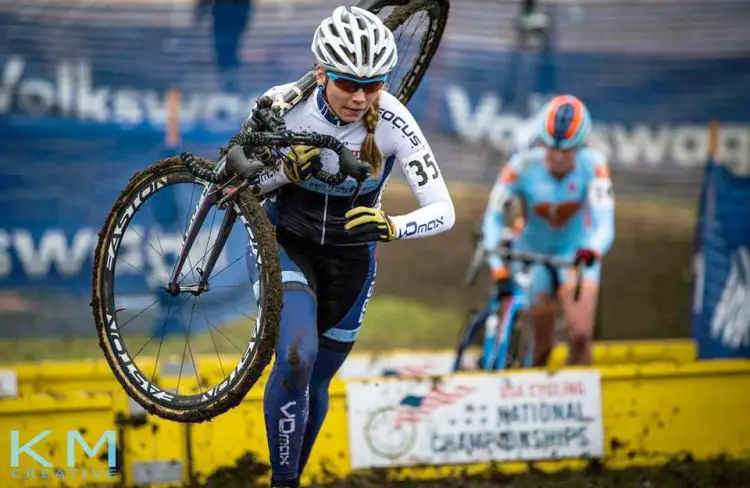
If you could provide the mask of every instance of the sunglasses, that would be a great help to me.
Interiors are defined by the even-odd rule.
[[[349,93],[354,93],[361,89],[368,94],[375,93],[383,87],[388,76],[367,79],[363,79],[346,76],[331,71],[327,71],[326,76],[333,81],[336,87]]]

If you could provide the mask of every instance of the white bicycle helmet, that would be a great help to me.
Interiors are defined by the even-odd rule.
[[[311,47],[318,63],[328,69],[360,78],[369,78],[386,75],[394,68],[398,60],[397,49],[393,34],[375,14],[361,8],[340,6],[335,9],[332,16],[323,20],[315,32]]]

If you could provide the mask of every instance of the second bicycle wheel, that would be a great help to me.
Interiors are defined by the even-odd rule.
[[[405,105],[407,104],[420,84],[436,52],[442,38],[448,18],[450,4],[449,0],[412,0],[403,5],[391,5],[405,2],[382,0],[362,0],[358,5],[376,13],[393,33],[398,49],[399,61],[389,76],[389,91]]]
[[[248,191],[242,191],[224,210],[215,205],[210,207],[177,279],[177,286],[167,286],[199,199],[206,194],[206,183],[195,178],[178,158],[168,158],[135,175],[115,203],[103,227],[95,253],[92,293],[92,304],[100,345],[116,377],[128,394],[150,413],[169,420],[184,422],[206,421],[236,406],[259,379],[272,357],[279,324],[282,295],[281,275],[275,234],[257,198]],[[211,271],[208,258],[214,247],[222,250]],[[226,239],[224,246],[216,244],[220,235]],[[202,286],[204,274],[208,274],[207,287]]]
[[[509,340],[508,350],[505,363],[505,369],[521,369],[532,366],[526,363],[527,355],[532,351],[530,346],[533,332],[531,328],[532,324],[528,313],[519,311],[515,311],[512,321],[513,326]]]

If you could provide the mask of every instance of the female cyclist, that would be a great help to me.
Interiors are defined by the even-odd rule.
[[[264,204],[277,233],[280,248],[284,296],[275,361],[265,390],[264,408],[274,487],[296,487],[327,411],[329,383],[346,358],[359,333],[367,302],[373,291],[376,269],[376,243],[431,236],[451,229],[455,219],[453,204],[430,146],[409,111],[382,87],[397,61],[397,49],[393,35],[377,16],[356,7],[338,7],[316,30],[311,47],[317,62],[317,87],[312,95],[284,115],[284,122],[289,130],[314,132],[338,137],[361,160],[372,165],[373,175],[363,183],[360,195],[349,205],[357,182],[349,178],[336,186],[310,178],[317,167],[336,174],[339,158],[332,151],[300,146],[284,151],[281,167],[262,175],[253,190],[267,197]],[[394,166],[399,165],[416,197],[419,208],[405,215],[391,216],[380,208],[381,196]],[[273,97],[292,85],[271,88],[265,95]],[[251,115],[246,123],[252,131],[255,118]]]
[[[503,168],[490,196],[483,223],[484,246],[490,255],[490,265],[498,294],[506,296],[510,289],[509,273],[502,259],[493,253],[503,237],[505,202],[519,196],[523,202],[524,226],[513,242],[513,247],[519,250],[553,255],[586,263],[579,301],[574,300],[574,275],[557,270],[561,287],[558,295],[566,322],[569,342],[568,364],[591,364],[593,327],[600,274],[600,260],[609,250],[614,240],[614,199],[607,161],[602,152],[586,146],[591,127],[591,116],[584,104],[575,96],[566,95],[553,98],[544,108],[538,126],[540,147],[516,153]],[[554,345],[556,305],[553,301],[552,278],[543,266],[537,265],[530,268],[529,300],[534,327],[534,366],[545,366]]]

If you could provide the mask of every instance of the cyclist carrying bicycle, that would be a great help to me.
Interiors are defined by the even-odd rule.
[[[318,167],[335,174],[339,165],[335,152],[300,145],[284,151],[280,166],[261,175],[253,191],[266,197],[264,205],[275,228],[280,249],[284,295],[275,362],[265,389],[264,408],[274,487],[296,487],[328,409],[328,390],[331,379],[344,362],[359,333],[368,300],[372,294],[376,272],[376,243],[432,236],[450,230],[455,220],[454,206],[430,146],[409,110],[382,87],[398,59],[395,37],[376,15],[356,7],[339,7],[317,27],[311,46],[317,62],[317,89],[283,116],[287,129],[328,134],[340,139],[356,156],[372,165],[373,175],[365,182],[351,209],[349,203],[357,182],[349,178],[335,185],[310,178]],[[394,166],[400,167],[417,199],[419,208],[405,215],[388,215],[381,207],[381,196]],[[292,84],[272,88],[264,94],[273,98],[287,90]],[[259,129],[254,109],[245,125],[251,129]]]
[[[586,146],[592,123],[587,107],[575,96],[564,95],[553,98],[544,108],[538,125],[540,146],[515,153],[503,168],[493,189],[484,215],[482,233],[496,290],[502,298],[510,293],[511,285],[507,265],[494,251],[501,242],[511,237],[504,224],[506,203],[517,197],[521,199],[524,226],[512,240],[512,247],[521,251],[547,254],[589,265],[583,271],[580,301],[574,301],[574,270],[557,270],[560,287],[558,295],[566,322],[569,342],[568,364],[592,364],[592,337],[600,275],[601,259],[611,247],[615,237],[613,189],[606,158],[600,151]],[[546,364],[555,342],[555,313],[557,304],[553,302],[552,278],[542,265],[532,265],[530,269],[529,301],[534,331],[534,367]]]

